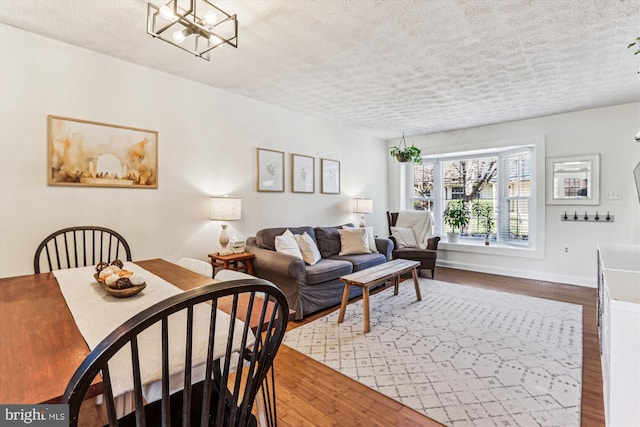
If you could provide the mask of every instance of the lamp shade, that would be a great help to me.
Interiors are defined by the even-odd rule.
[[[210,197],[210,219],[214,220],[224,221],[241,220],[241,199],[232,197]]]
[[[372,213],[373,209],[373,203],[372,199],[366,198],[355,198],[354,201],[354,213],[368,214]]]

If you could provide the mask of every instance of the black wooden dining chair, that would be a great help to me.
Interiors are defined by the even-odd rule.
[[[211,284],[178,294],[152,306],[123,323],[92,350],[71,378],[63,397],[63,403],[69,404],[70,426],[77,426],[81,404],[95,377],[101,374],[103,382],[103,403],[106,409],[109,425],[132,426],[257,426],[257,419],[252,410],[259,390],[267,416],[266,423],[273,426],[277,424],[275,405],[275,385],[272,364],[285,333],[288,320],[288,306],[285,295],[274,284],[262,279],[244,279]],[[205,329],[209,331],[204,379],[191,378],[194,337],[194,306],[201,303],[211,303],[211,309]],[[122,370],[117,373],[108,367],[113,356],[122,349],[131,364],[131,371],[126,373],[127,378],[131,377],[134,411],[119,418],[116,414],[113,384],[116,375],[122,380]],[[173,342],[169,325],[179,313],[186,313],[186,334],[182,331],[185,347],[183,378],[179,391],[170,394],[169,347],[177,345],[175,336]],[[151,403],[145,402],[142,389],[141,369],[149,359],[161,361],[161,399]],[[219,299],[225,297],[232,298],[230,319],[260,316],[260,324],[267,325],[263,332],[254,336],[248,322],[222,322],[220,312],[217,308]],[[160,343],[156,347],[157,354],[149,355],[150,346],[139,345],[145,338],[139,336],[152,327]],[[223,358],[214,358],[214,349],[219,349],[221,343],[224,350]],[[247,297],[246,312],[239,303],[243,294]]]
[[[77,226],[59,230],[46,237],[40,244],[36,250],[34,258],[34,271],[37,275],[42,271],[50,271],[83,266],[94,265],[102,261],[109,262],[118,259],[132,261],[131,250],[126,240],[117,232],[108,228],[97,226]]]

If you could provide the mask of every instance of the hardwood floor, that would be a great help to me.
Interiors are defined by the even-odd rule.
[[[317,362],[283,345],[276,356],[277,408],[278,422],[281,427],[296,426],[440,426],[443,425]],[[605,426],[602,391],[602,380],[596,317],[596,289],[590,288],[436,267],[435,278],[439,280],[583,305],[583,367],[582,390],[582,426]],[[290,322],[288,329],[294,329],[340,308],[336,306],[308,317],[298,322]],[[99,425],[90,423],[89,419],[96,419],[96,410],[91,404],[83,405],[83,412],[88,416],[86,426]]]
[[[280,426],[356,426],[360,425],[409,426],[432,426],[440,424],[385,396],[362,385],[283,345],[276,358],[276,375],[278,399],[278,420]],[[597,289],[583,287],[437,267],[435,278],[439,280],[583,305],[583,367],[582,390],[582,426],[605,426],[602,391],[602,380],[596,317]],[[290,322],[289,330],[321,317],[339,308],[335,307],[313,315],[298,322]]]

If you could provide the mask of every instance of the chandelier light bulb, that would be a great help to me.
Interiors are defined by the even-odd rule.
[[[174,42],[178,43],[182,43],[189,34],[190,34],[188,29],[183,29],[185,30],[180,30],[176,31],[172,34],[172,38]]]
[[[164,5],[160,7],[159,12],[162,17],[167,20],[172,20],[176,19],[176,17],[173,12],[171,8],[166,5]]]
[[[212,44],[216,45],[222,43],[222,39],[212,34],[211,36],[210,34],[209,40]]]
[[[203,21],[208,25],[212,25],[217,21],[218,17],[215,11],[211,10],[207,12],[206,12],[204,16],[203,17]]]

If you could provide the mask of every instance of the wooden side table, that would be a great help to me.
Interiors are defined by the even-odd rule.
[[[217,268],[236,271],[244,272],[253,276],[253,260],[255,257],[254,253],[244,252],[243,253],[224,255],[219,255],[216,253],[209,254],[210,261],[214,271],[214,277]]]

